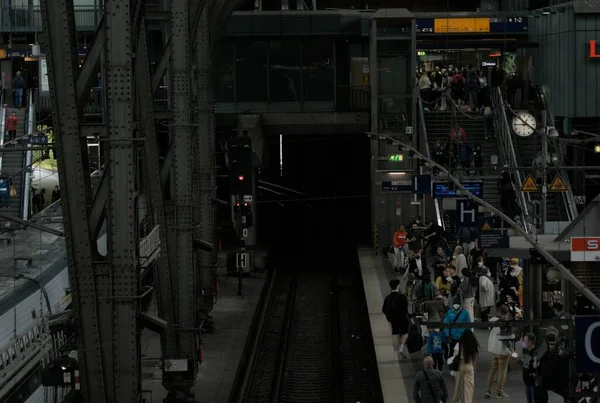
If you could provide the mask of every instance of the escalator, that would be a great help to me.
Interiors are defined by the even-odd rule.
[[[27,152],[21,149],[26,148],[27,136],[34,129],[29,127],[33,121],[29,119],[29,115],[33,109],[31,106],[32,99],[31,95],[28,97],[30,106],[22,109],[8,107],[2,104],[0,114],[2,117],[2,123],[0,137],[0,144],[2,148],[0,151],[0,172],[2,176],[2,182],[7,182],[9,191],[9,195],[0,202],[0,213],[20,218],[23,218],[24,212],[23,204],[25,200],[24,196],[27,191],[25,184]],[[8,141],[5,124],[6,118],[14,114],[18,118],[18,123],[16,133],[16,141]],[[0,225],[6,225],[6,220],[0,218]]]

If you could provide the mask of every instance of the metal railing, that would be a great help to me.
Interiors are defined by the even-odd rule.
[[[503,101],[500,87],[491,88],[490,94],[492,102],[496,107],[494,115],[494,129],[499,139],[499,147],[501,162],[506,165],[515,167],[519,166],[519,161],[516,154],[512,138],[511,131]],[[533,209],[533,204],[530,194],[520,190],[524,181],[523,172],[519,170],[511,171],[514,180],[513,187],[517,195],[518,203],[522,211],[521,215],[523,226],[526,232],[529,232],[532,222],[531,218]]]
[[[560,192],[559,199],[562,203],[567,214],[568,221],[572,221],[577,217],[578,213],[569,177],[567,172],[559,170],[561,177],[565,183],[567,190],[566,192]],[[548,88],[544,85],[540,85],[536,90],[541,106],[546,113],[547,119],[547,125],[551,127],[555,127],[555,121],[550,106]],[[563,144],[559,141],[551,141],[554,139],[548,138],[554,148],[555,154],[558,159],[557,164],[559,166],[565,166],[564,153]]]
[[[27,139],[27,147],[28,149],[25,156],[25,168],[29,167],[24,174],[24,179],[22,185],[23,189],[21,193],[22,197],[21,203],[22,207],[22,220],[28,220],[29,216],[30,203],[31,181],[31,168],[33,153],[31,149],[31,143],[29,139]],[[35,116],[34,89],[29,89],[29,100],[27,122],[25,130],[25,135],[35,133],[36,129],[35,120]]]
[[[421,131],[422,135],[421,137],[424,143],[424,152],[426,157],[430,159],[432,158],[429,143],[424,112],[422,101],[419,95],[418,99],[419,115],[419,127]],[[442,212],[440,204],[438,199],[433,199],[433,201],[437,224],[446,230]]]
[[[370,86],[360,86],[340,85],[337,87],[336,106],[336,110],[339,112],[369,112],[371,108]]]
[[[17,32],[42,32],[42,14],[39,6],[0,6],[0,32],[14,33]],[[100,19],[101,8],[97,6],[82,6],[74,6],[75,16],[75,22],[78,32],[93,32],[96,28]]]
[[[4,144],[6,127],[5,128],[6,118],[6,106],[4,103],[4,92],[0,93],[0,146],[1,148]],[[2,153],[0,153],[0,173],[2,170],[2,159],[3,161]]]

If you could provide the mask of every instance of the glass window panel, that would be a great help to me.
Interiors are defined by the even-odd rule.
[[[284,40],[282,41],[271,41],[269,58],[270,66],[270,79],[269,83],[270,91],[270,102],[300,102],[301,98],[301,78],[302,50],[300,41],[294,40]]]
[[[234,102],[234,46],[232,43],[222,42],[217,45],[215,68],[215,72],[214,76],[217,102]]]
[[[267,65],[267,54],[269,43],[265,41],[253,41],[255,42],[236,43],[236,102],[268,102],[267,85],[267,76],[268,72]]]
[[[334,76],[335,61],[334,63],[333,40],[304,40],[303,45],[303,100],[308,102],[313,101],[334,101]]]

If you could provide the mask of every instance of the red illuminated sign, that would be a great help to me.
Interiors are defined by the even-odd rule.
[[[597,41],[595,40],[590,40],[589,45],[589,58],[600,58],[600,53],[598,50]]]

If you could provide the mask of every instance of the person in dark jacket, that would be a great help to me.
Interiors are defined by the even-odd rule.
[[[51,201],[53,203],[59,200],[60,198],[60,190],[58,185],[56,185],[54,191],[53,189]]]
[[[429,356],[424,358],[423,365],[423,371],[419,371],[415,376],[413,395],[414,401],[416,403],[445,403],[448,399],[448,395],[447,388],[444,377],[441,371],[433,368],[434,364],[433,358]]]
[[[567,400],[570,393],[569,386],[570,379],[569,372],[569,356],[563,347],[558,328],[551,326],[546,329],[546,337],[545,341],[538,350],[537,356],[534,360],[534,367],[536,370],[536,381],[535,398],[537,403],[548,403],[549,400],[548,391],[553,391]]]
[[[522,347],[522,362],[523,366],[522,373],[526,393],[527,403],[535,403],[535,374],[534,361],[537,355],[536,340],[535,334],[531,333],[527,333],[524,337],[521,345]]]
[[[405,351],[405,346],[408,336],[410,322],[408,308],[408,298],[399,290],[400,280],[396,279],[392,279],[389,283],[392,292],[385,298],[382,310],[391,326],[394,355],[394,360],[401,358],[409,358]]]

